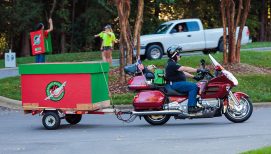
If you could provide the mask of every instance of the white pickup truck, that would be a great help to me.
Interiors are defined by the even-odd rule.
[[[182,46],[183,51],[203,51],[204,53],[212,51],[219,51],[223,52],[223,28],[208,29],[204,30],[202,23],[199,19],[185,19],[181,20],[175,20],[166,22],[160,25],[157,29],[154,34],[144,35],[140,37],[140,44],[141,48],[140,53],[141,57],[149,59],[160,59],[166,52],[169,47],[173,45],[178,45]],[[247,26],[245,26],[242,33],[242,39],[241,44],[245,44],[249,42],[249,30]],[[180,24],[183,28],[181,33],[178,28]],[[237,27],[236,35],[240,29]]]

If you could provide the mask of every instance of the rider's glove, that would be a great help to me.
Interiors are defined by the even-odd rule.
[[[210,71],[207,69],[197,69],[197,73],[208,73]]]
[[[200,81],[202,78],[199,76],[194,76],[193,79],[197,81]]]

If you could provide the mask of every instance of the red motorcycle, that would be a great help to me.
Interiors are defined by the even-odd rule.
[[[187,105],[188,101],[188,97],[187,93],[180,93],[172,89],[169,84],[165,84],[164,82],[157,83],[154,81],[158,80],[162,81],[166,78],[162,70],[154,73],[148,72],[144,74],[136,72],[138,63],[125,68],[125,72],[133,76],[128,83],[128,89],[138,92],[137,93],[133,101],[134,111],[129,112],[134,117],[138,116],[144,118],[149,124],[156,125],[163,125],[169,120],[171,116],[177,119],[183,119],[190,118],[188,119],[201,118],[210,118],[222,116],[224,114],[227,119],[236,123],[240,123],[249,119],[253,111],[252,103],[248,95],[242,92],[232,92],[232,88],[238,85],[238,81],[233,75],[233,74],[226,70],[210,55],[209,56],[214,67],[214,75],[208,71],[198,74],[202,79],[197,84],[199,88],[197,99],[197,105],[203,109],[197,113],[189,114]],[[201,59],[201,67],[205,69],[205,61]]]

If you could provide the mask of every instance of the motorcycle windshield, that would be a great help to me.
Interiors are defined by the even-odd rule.
[[[233,82],[233,83],[236,87],[238,85],[238,81],[232,73],[228,71],[219,64],[209,53],[209,59],[210,57],[211,61],[215,68],[219,68],[226,77]]]

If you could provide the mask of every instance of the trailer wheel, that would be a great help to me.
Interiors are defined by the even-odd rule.
[[[80,122],[82,118],[82,115],[80,114],[67,114],[65,117],[66,121],[72,125],[74,125]]]
[[[168,115],[145,115],[144,118],[149,124],[154,125],[162,125],[166,123],[170,118],[172,116]]]
[[[58,128],[59,128],[60,124],[60,120],[61,122],[59,115],[55,112],[48,111],[50,112],[46,112],[42,119],[42,122],[45,128],[49,130],[54,130]]]

